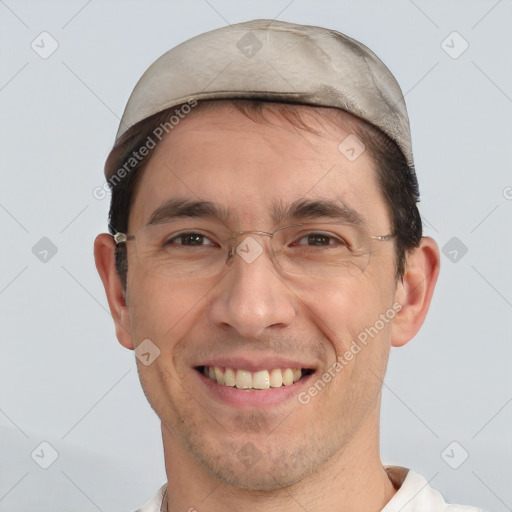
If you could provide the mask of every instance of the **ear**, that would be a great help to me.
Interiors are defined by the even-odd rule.
[[[101,234],[97,236],[94,245],[94,252],[96,267],[103,283],[112,317],[115,323],[116,335],[120,344],[129,349],[134,349],[134,345],[131,330],[131,321],[129,308],[126,304],[123,288],[115,267],[115,243],[112,237],[107,234]]]
[[[398,284],[394,300],[403,306],[393,321],[391,344],[396,348],[404,345],[416,335],[423,323],[427,314],[440,270],[440,258],[439,249],[435,241],[429,237],[423,237],[418,248],[408,252],[404,277]]]

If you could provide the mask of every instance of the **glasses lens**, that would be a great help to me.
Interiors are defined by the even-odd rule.
[[[146,272],[174,278],[204,278],[219,275],[225,270],[231,245],[236,246],[234,238],[227,228],[214,222],[191,220],[181,220],[142,227],[135,235],[135,244],[136,256],[141,266]],[[364,272],[369,262],[371,251],[371,236],[364,228],[350,224],[330,223],[315,223],[284,227],[278,230],[271,239],[272,251],[279,265],[285,273],[301,276],[332,278],[341,278],[353,276]]]
[[[146,272],[175,278],[180,277],[208,277],[219,273],[223,270],[229,249],[226,244],[219,241],[230,236],[225,232],[223,237],[218,228],[206,223],[185,220],[145,226],[135,235],[135,242],[137,257],[140,264]]]
[[[371,250],[371,237],[364,228],[355,225],[334,223],[328,224],[321,223],[287,227],[280,230],[275,234],[272,242],[273,250],[280,265],[285,272],[296,275],[305,276],[333,278],[354,276],[364,272],[369,262]]]

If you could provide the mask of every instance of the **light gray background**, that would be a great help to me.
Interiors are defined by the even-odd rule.
[[[422,195],[421,209],[427,231],[442,246],[456,236],[469,250],[454,263],[443,254],[441,276],[428,319],[420,334],[405,348],[393,350],[383,398],[382,452],[385,462],[409,466],[422,474],[451,501],[478,505],[497,512],[512,510],[512,339],[510,323],[512,303],[511,159],[512,122],[512,0],[446,1],[409,0],[379,1],[260,0],[251,2],[191,0],[185,2],[72,0],[67,2],[0,0],[0,135],[1,155],[0,222],[2,237],[0,284],[0,512],[129,511],[144,503],[165,480],[158,422],[141,392],[132,353],[118,346],[92,255],[93,236],[105,229],[109,198],[95,199],[92,189],[103,184],[102,167],[112,143],[124,105],[136,80],[152,61],[169,48],[200,32],[259,17],[326,26],[356,37],[375,51],[395,74],[404,91],[411,119],[415,157]],[[60,456],[47,470],[41,468],[30,456],[43,440],[50,443]],[[40,32],[47,31],[60,45],[46,60],[31,48],[32,41],[42,47]],[[59,251],[42,263],[31,250],[42,237],[48,237]],[[44,446],[33,453],[39,464],[51,462],[51,450]],[[470,45],[456,60],[464,42],[451,32],[457,31]],[[469,457],[458,469],[451,469],[462,461],[467,450]]]

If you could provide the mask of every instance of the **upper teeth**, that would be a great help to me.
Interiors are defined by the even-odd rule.
[[[265,390],[271,387],[273,388],[290,385],[299,380],[302,376],[302,370],[289,368],[283,369],[278,368],[269,370],[262,370],[254,372],[238,369],[228,368],[230,367],[223,368],[216,366],[212,367],[204,366],[203,374],[219,384],[242,389],[254,389]]]

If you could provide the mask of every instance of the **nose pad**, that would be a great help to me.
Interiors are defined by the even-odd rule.
[[[259,242],[253,236],[249,235],[242,240],[236,247],[236,253],[247,263],[252,263],[262,255],[265,251],[264,245]]]
[[[267,232],[251,231],[247,231],[239,233],[233,237],[233,242],[230,246],[226,259],[226,265],[230,266],[233,262],[236,255],[237,255],[246,263],[250,264],[257,260],[266,251],[265,244],[258,240],[254,235],[258,235],[268,237],[270,238],[269,243],[270,250],[269,253],[270,259],[272,259],[273,253],[271,242],[272,234]],[[239,242],[238,239],[242,236],[245,235]]]

